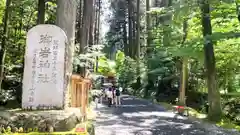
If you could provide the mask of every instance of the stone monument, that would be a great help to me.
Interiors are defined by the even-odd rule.
[[[12,129],[20,129],[20,124],[23,128],[23,133],[31,132],[33,128],[40,132],[64,131],[68,131],[73,129],[81,121],[82,117],[81,113],[80,108],[63,108],[65,103],[66,88],[65,84],[66,68],[65,64],[66,54],[66,44],[68,43],[67,38],[64,31],[59,27],[54,25],[42,24],[34,27],[28,32],[27,37],[27,41],[25,53],[25,62],[23,82],[22,107],[24,109],[30,109],[23,111],[19,111],[15,109],[10,111],[7,110],[0,113],[0,126],[5,127],[11,126]],[[31,109],[38,110],[36,111],[31,111]]]
[[[38,25],[34,27],[29,31],[27,35],[27,39],[25,55],[25,61],[23,83],[22,106],[22,108],[43,109],[50,109],[63,108],[64,104],[65,89],[64,83],[65,65],[64,67],[65,57],[65,50],[67,39],[65,32],[60,28],[58,26],[46,24],[41,24],[43,25]]]

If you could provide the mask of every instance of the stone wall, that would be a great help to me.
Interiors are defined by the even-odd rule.
[[[12,110],[4,110],[0,111],[0,126],[1,124],[0,130],[5,129],[9,126],[11,128],[13,132],[15,132],[20,129],[25,131],[23,132],[30,132],[30,130],[38,130],[39,132],[60,131],[69,131],[73,129],[76,125],[80,123],[82,116],[80,110],[81,109],[73,108],[69,108],[64,110],[59,110],[39,111],[32,111]]]

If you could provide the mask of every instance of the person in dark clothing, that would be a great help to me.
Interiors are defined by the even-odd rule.
[[[121,96],[121,87],[120,87],[118,88],[117,88],[115,93],[116,97],[116,98],[115,102],[116,106],[121,105],[120,94]]]

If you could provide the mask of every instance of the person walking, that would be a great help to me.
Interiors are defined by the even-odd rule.
[[[94,97],[95,104],[95,108],[98,109],[98,107],[99,97],[97,96]]]
[[[106,92],[107,96],[108,102],[108,107],[111,107],[112,103],[113,96],[112,93],[112,89],[110,88],[106,91],[107,93]]]
[[[115,100],[116,106],[117,106],[121,105],[121,101],[120,97],[122,88],[120,87],[116,89],[116,102]]]
[[[112,86],[112,104],[116,104],[115,99],[116,99],[115,90],[116,92],[116,87],[114,86]]]
[[[103,99],[105,96],[105,92],[104,88],[101,88],[100,101],[101,105],[103,100]]]

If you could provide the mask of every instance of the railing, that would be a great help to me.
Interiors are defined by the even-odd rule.
[[[80,106],[81,110],[82,114],[83,114],[83,118],[86,119],[87,115],[88,99],[89,91],[91,88],[91,80],[86,78],[83,78],[79,75],[74,74],[71,78],[72,85],[71,90],[71,97],[70,106],[72,107],[79,108]]]

